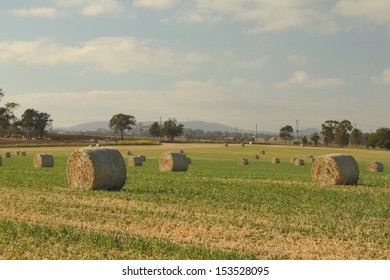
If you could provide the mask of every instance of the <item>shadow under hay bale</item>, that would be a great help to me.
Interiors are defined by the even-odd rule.
[[[245,158],[242,158],[238,160],[238,164],[241,165],[249,165],[249,160]]]
[[[369,162],[367,165],[367,171],[372,172],[383,172],[384,170],[384,165],[380,162],[374,161],[376,162]]]
[[[33,161],[33,166],[36,167],[54,167],[54,160],[53,156],[48,154],[40,153],[41,154],[36,154]]]
[[[144,162],[143,158],[134,156],[130,156],[128,159],[128,165],[132,167],[137,166],[142,166],[143,164],[143,160]]]
[[[93,147],[93,148],[78,149],[73,152],[68,159],[67,166],[67,174],[68,184],[72,187],[76,187],[93,190],[120,190],[124,186],[126,179],[126,165],[122,156],[118,150],[114,149]]]
[[[359,177],[359,167],[356,161],[353,157],[349,155],[335,154],[330,154],[317,157],[312,166],[311,173],[313,180],[318,183],[324,185],[353,185],[357,184]]]
[[[181,153],[169,152],[165,152],[160,156],[159,163],[159,170],[162,171],[166,172],[171,171],[187,171],[188,169],[188,159],[186,155]]]

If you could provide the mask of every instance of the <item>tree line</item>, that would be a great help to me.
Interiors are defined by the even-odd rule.
[[[25,110],[20,119],[16,117],[14,112],[20,105],[16,103],[12,102],[8,102],[2,107],[0,107],[0,138],[14,136],[19,137],[24,136],[29,139],[33,138],[37,138],[42,139],[47,131],[47,129],[52,127],[52,121],[50,114],[33,109],[29,109]],[[0,88],[0,102],[4,95],[4,91]]]

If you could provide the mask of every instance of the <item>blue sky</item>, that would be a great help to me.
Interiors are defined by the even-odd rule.
[[[245,129],[255,129],[277,131],[283,126],[299,121],[301,127],[320,127],[325,120],[348,120],[367,133],[381,127],[389,127],[390,81],[390,1],[385,0],[193,0],[11,0],[2,0],[0,4],[0,85],[6,95],[2,102],[20,102],[19,115],[28,107],[51,114],[55,127],[65,127],[85,122],[107,120],[117,113],[131,114],[139,121],[156,121],[173,117],[180,121],[197,120],[217,122]]]

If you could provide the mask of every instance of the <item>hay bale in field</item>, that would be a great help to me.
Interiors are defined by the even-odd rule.
[[[5,152],[5,157],[7,158],[11,158],[11,152]]]
[[[184,153],[184,150],[182,149],[179,150],[180,153]]]
[[[188,169],[188,159],[185,154],[173,152],[165,152],[160,156],[159,163],[159,170],[162,171],[187,171]]]
[[[337,154],[330,154],[328,155],[324,155],[317,157],[312,166],[311,173],[313,180],[318,183],[325,185],[352,185],[357,184],[359,177],[359,169],[358,165],[356,161],[353,157],[349,155]]]
[[[67,166],[67,176],[69,186],[95,190],[119,190],[124,186],[126,179],[126,165],[122,156],[118,150],[115,149],[94,147],[90,148],[78,149],[73,152],[68,159]]]
[[[26,156],[26,152],[24,151],[22,151],[21,154],[21,156]]]
[[[308,154],[307,159],[313,159],[315,157],[313,155],[309,155]]]
[[[131,166],[142,166],[143,162],[143,159],[141,157],[131,156],[128,159],[128,165]]]
[[[241,147],[245,147],[245,143],[241,143]]]
[[[280,159],[278,158],[273,158],[272,161],[273,164],[279,164],[280,163]]]
[[[224,146],[227,147],[228,147],[228,143],[224,143]]]
[[[249,160],[245,158],[242,158],[238,160],[238,164],[243,165],[248,165],[249,164]]]
[[[259,152],[261,153],[259,154],[263,154],[264,155],[266,153],[265,150],[263,150]]]
[[[126,153],[128,156],[132,156],[134,154],[132,152],[128,150]]]
[[[384,170],[384,165],[380,162],[375,161],[373,162],[369,162],[367,165],[367,171],[372,172],[383,172]]]
[[[294,160],[294,165],[297,166],[303,166],[305,163],[303,159],[297,158]]]
[[[139,155],[138,157],[139,157],[143,160],[141,161],[146,161],[146,156],[144,155]]]
[[[259,155],[257,153],[254,157],[255,160],[258,160],[259,159]]]
[[[20,151],[16,151],[16,155],[19,156],[20,156],[21,151],[20,153]]]
[[[36,167],[53,167],[54,165],[54,160],[53,156],[48,154],[40,153],[41,154],[36,154],[33,161],[33,166]]]

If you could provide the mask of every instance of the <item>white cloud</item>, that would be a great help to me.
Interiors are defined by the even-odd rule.
[[[373,76],[371,80],[375,83],[381,84],[390,85],[390,67],[388,68],[383,70],[380,76]]]
[[[334,10],[338,13],[344,16],[362,18],[375,23],[380,24],[390,24],[390,1],[386,0],[342,0],[337,3]]]
[[[308,65],[307,64],[309,63],[309,59],[305,56],[300,54],[295,53],[295,54],[290,55],[287,59],[289,62],[296,66]]]
[[[249,81],[249,80],[242,78],[235,78],[230,81],[231,84],[240,88],[255,89],[259,89],[263,87],[262,83],[258,82]]]
[[[57,0],[58,5],[62,7],[75,8],[84,16],[96,16],[106,14],[115,13],[119,13],[124,11],[124,6],[121,1],[115,0]]]
[[[280,88],[285,88],[295,86],[299,86],[307,88],[335,88],[339,87],[344,84],[344,80],[340,78],[324,78],[316,79],[311,77],[307,72],[303,71],[297,71],[293,73],[293,74],[287,81],[281,82],[276,85]]]
[[[80,64],[86,65],[88,69],[92,69],[96,71],[103,71],[115,74],[119,74],[129,71],[151,71],[161,73],[170,73],[188,71],[192,70],[198,64],[205,63],[211,59],[210,55],[193,52],[186,54],[178,54],[173,49],[152,47],[147,41],[138,40],[133,37],[101,37],[86,42],[81,45],[71,46],[64,46],[45,38],[41,38],[33,41],[0,42],[0,62],[13,61],[21,62],[30,65]]]
[[[179,1],[175,0],[134,0],[133,3],[133,5],[137,7],[141,7],[155,9],[163,9],[168,8],[172,6],[177,2]]]
[[[8,13],[19,17],[36,17],[51,18],[51,19],[60,17],[65,16],[66,16],[66,12],[60,12],[56,9],[54,8],[42,7],[40,8],[19,9],[8,10]]]
[[[251,69],[260,69],[264,67],[267,63],[268,59],[269,58],[265,55],[257,59],[251,60],[243,60],[235,62],[234,66],[238,68]]]

